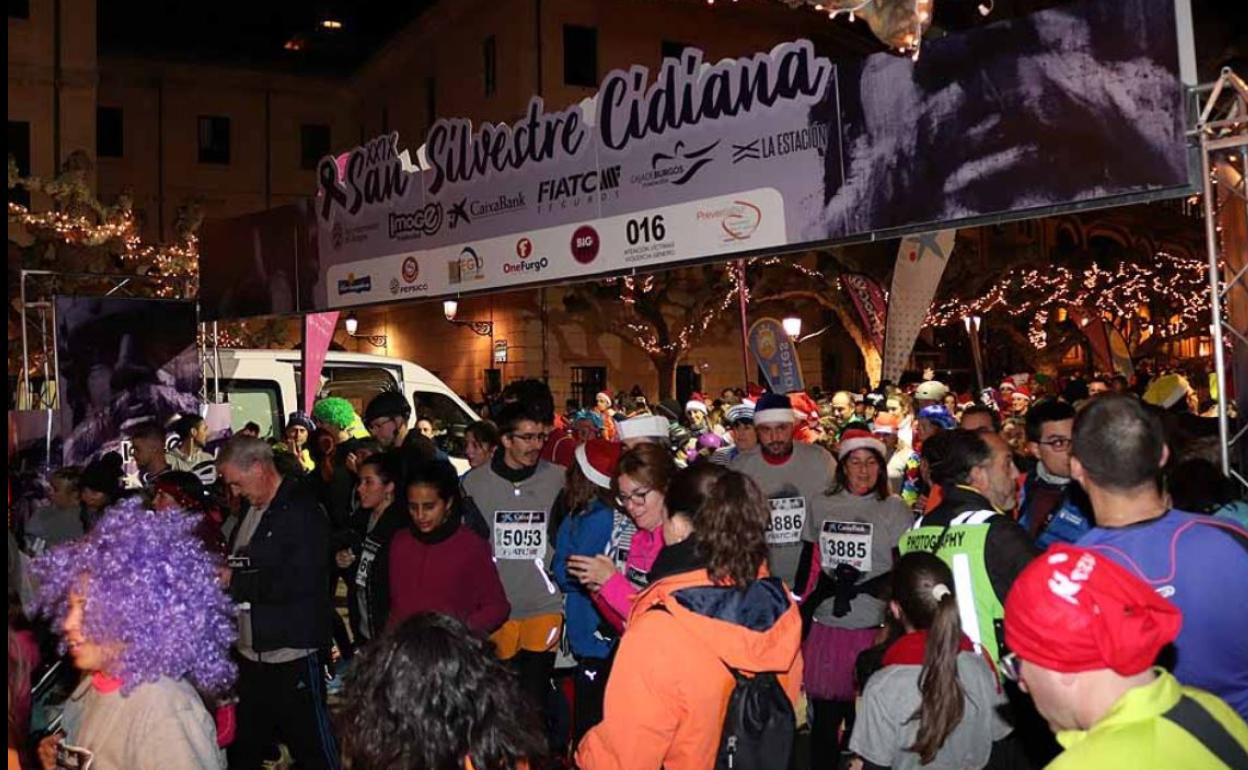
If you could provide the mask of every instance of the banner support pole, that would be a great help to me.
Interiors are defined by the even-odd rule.
[[[748,392],[750,382],[749,349],[748,342],[747,291],[745,260],[737,260],[739,309],[744,380],[742,387]]]

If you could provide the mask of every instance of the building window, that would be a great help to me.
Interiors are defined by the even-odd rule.
[[[663,59],[673,58],[679,60],[685,48],[694,47],[687,43],[676,41],[665,40],[661,42],[661,54]]]
[[[202,116],[198,117],[198,162],[206,164],[219,164],[228,165],[230,161],[230,118],[220,116]]]
[[[598,67],[597,58],[597,28],[569,25],[564,25],[563,30],[564,68],[564,84],[573,86],[596,87]]]
[[[328,125],[320,124],[302,124],[300,129],[301,137],[301,156],[300,167],[305,170],[314,170],[320,159],[330,154],[331,140],[331,130]]]
[[[496,39],[492,34],[484,40],[482,49],[484,74],[484,92],[486,96],[494,95],[497,88],[497,62]]]
[[[14,158],[19,175],[27,178],[30,174],[30,123],[23,121],[8,121],[8,154]],[[23,187],[9,189],[9,201],[26,207],[30,205],[30,192]]]
[[[15,19],[29,19],[29,0],[8,0],[8,17]]]
[[[428,77],[425,79],[426,99],[426,123],[427,127],[431,127],[436,120],[437,115],[436,92],[436,81],[434,77]]]
[[[582,408],[591,408],[595,405],[596,394],[606,389],[607,372],[606,367],[580,366],[572,366],[571,371],[571,388],[573,396]]]
[[[123,157],[124,151],[123,128],[123,113],[122,108],[114,107],[97,107],[97,157]]]
[[[676,374],[676,387],[677,399],[682,405],[691,399],[693,394],[702,390],[702,380],[701,375],[695,367],[690,365],[682,365],[677,367]]]

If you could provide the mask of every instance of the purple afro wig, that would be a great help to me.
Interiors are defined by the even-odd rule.
[[[107,672],[123,678],[123,693],[160,677],[187,678],[200,689],[215,694],[228,689],[236,678],[236,668],[229,655],[236,636],[234,607],[218,583],[218,562],[207,552],[193,532],[197,520],[178,511],[156,512],[145,510],[140,501],[128,498],[114,506],[87,537],[55,548],[33,562],[32,570],[39,582],[38,605],[60,629],[67,611],[68,594],[85,589],[84,636],[99,644],[119,643],[123,647],[114,669]]]

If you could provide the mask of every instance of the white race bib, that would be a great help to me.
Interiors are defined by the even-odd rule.
[[[369,575],[376,555],[375,551],[367,547],[365,547],[360,554],[356,572],[355,581],[357,587],[363,589],[367,587]]]
[[[833,570],[838,564],[847,564],[865,573],[870,572],[872,564],[872,537],[873,527],[872,523],[827,521],[821,526],[820,541],[821,567],[825,570]]]
[[[524,560],[529,561],[544,559],[547,547],[547,513],[543,511],[497,511],[495,515],[494,534],[494,557],[499,560]]]
[[[770,545],[799,543],[806,514],[806,503],[804,498],[800,497],[778,498],[769,500],[770,515],[766,535],[766,541]]]

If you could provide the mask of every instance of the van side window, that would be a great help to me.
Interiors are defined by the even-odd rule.
[[[254,422],[260,426],[260,438],[265,439],[280,438],[284,427],[284,410],[278,384],[270,381],[229,379],[221,381],[221,387],[225,402],[230,405],[230,423],[232,431],[236,433],[248,422]]]
[[[376,366],[337,366],[327,363],[322,371],[322,382],[318,398],[334,396],[347,399],[353,406],[357,414],[363,415],[369,401],[383,391],[398,389],[398,381],[395,372],[388,368]],[[301,366],[295,365],[297,382],[302,383]]]
[[[433,423],[435,443],[450,456],[460,458],[465,457],[465,428],[475,420],[450,398],[441,393],[417,390],[413,392],[412,397],[417,419],[428,419]]]

